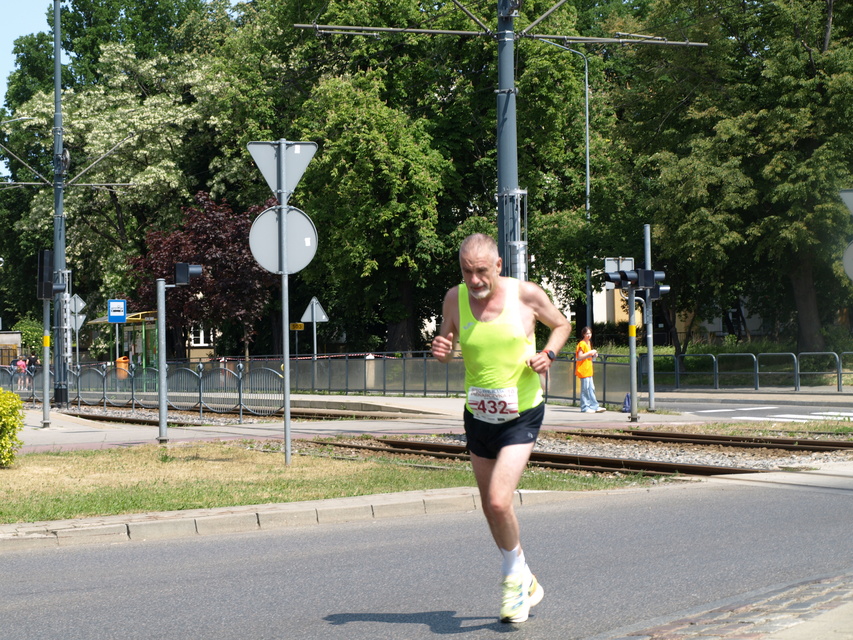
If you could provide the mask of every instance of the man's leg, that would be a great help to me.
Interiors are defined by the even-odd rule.
[[[535,443],[505,446],[500,450],[496,459],[490,459],[471,454],[472,466],[480,493],[483,509],[493,537],[499,548],[506,550],[515,549],[520,543],[519,527],[513,504],[514,495],[523,472],[528,462]]]
[[[505,446],[499,451],[497,459],[492,460],[471,454],[472,466],[477,480],[484,512],[494,539],[504,557],[501,607],[499,617],[502,622],[523,622],[528,619],[530,608],[541,602],[544,591],[527,567],[520,543],[519,527],[513,504],[514,494],[535,443]]]

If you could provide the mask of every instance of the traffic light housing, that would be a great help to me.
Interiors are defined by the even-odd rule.
[[[644,269],[639,272],[638,287],[645,289],[652,289],[660,282],[665,278],[665,272],[661,271],[657,271],[646,269]]]
[[[659,299],[661,295],[669,293],[670,289],[670,285],[658,284],[649,289],[649,299],[654,300]]]
[[[42,300],[49,300],[53,298],[53,250],[40,250],[38,257],[37,286],[37,299]]]
[[[639,274],[640,272],[633,270],[623,270],[619,271],[620,277],[622,284],[622,288],[628,288],[632,287],[636,288],[638,286]]]
[[[188,285],[192,279],[201,276],[202,272],[202,265],[193,265],[186,263],[175,263],[175,285]]]
[[[618,288],[627,289],[632,286],[636,286],[638,277],[638,272],[631,270],[626,271],[622,271],[604,272],[604,281],[612,283]]]
[[[40,250],[38,258],[37,285],[37,299],[44,300],[49,300],[53,298],[55,294],[61,293],[66,290],[66,286],[64,282],[54,282],[54,252],[51,250]]]
[[[640,270],[628,270],[605,272],[604,277],[605,282],[612,283],[619,288],[626,289],[630,288],[648,290],[652,291],[652,299],[658,298],[660,294],[669,292],[669,286],[659,284],[665,277],[665,272],[645,269]]]

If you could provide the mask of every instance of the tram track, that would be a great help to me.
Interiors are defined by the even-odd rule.
[[[531,456],[531,466],[581,472],[700,476],[755,473],[803,467],[812,464],[817,457],[853,454],[853,440],[752,436],[735,436],[719,434],[615,429],[611,431],[559,429],[549,429]],[[358,442],[352,439],[315,441],[318,445],[362,450],[395,457],[469,459],[463,440],[448,438],[427,441],[411,437],[404,440],[387,438]],[[158,422],[153,412],[112,410],[107,414],[66,411],[82,418],[155,426]],[[171,411],[169,417],[170,426],[191,427],[201,425],[195,413]],[[228,426],[234,422],[218,414],[211,422],[213,426]],[[306,413],[324,413],[327,419],[341,419],[343,415],[333,414],[305,407]],[[774,451],[788,452],[795,458],[773,455]],[[383,412],[372,412],[371,418],[386,418]],[[250,418],[246,423],[263,422]],[[578,445],[566,447],[567,442]]]
[[[706,465],[622,458],[614,458],[534,451],[531,455],[530,465],[544,468],[601,473],[611,473],[618,472],[645,475],[682,475],[707,476],[729,474],[761,473],[767,471],[733,466]],[[312,441],[316,444],[341,448],[366,450],[375,453],[384,453],[395,456],[412,456],[464,460],[470,459],[465,446],[446,443],[411,440],[399,440],[387,438],[377,438],[378,445],[360,443],[328,441]]]
[[[291,407],[291,414],[294,418],[306,420],[376,419],[380,420],[391,419],[411,419],[415,414],[424,417],[437,417],[430,414],[418,414],[396,411],[360,410],[304,407]],[[107,412],[101,413],[90,410],[79,411],[71,409],[61,411],[66,415],[101,422],[116,422],[140,425],[156,426],[160,423],[155,409],[145,408],[126,410],[119,408],[112,408]],[[192,411],[170,409],[168,413],[168,424],[175,426],[195,426],[204,425],[224,418],[229,424],[235,422],[231,419],[238,414],[234,412],[223,412],[207,411],[201,418],[198,410]],[[269,421],[279,418],[279,413],[263,415],[246,412],[243,419],[244,424],[252,422]],[[130,415],[134,413],[147,415]],[[442,414],[436,414],[439,418]]]
[[[727,446],[741,448],[755,448],[791,451],[809,451],[813,452],[830,451],[853,451],[853,441],[845,440],[832,440],[805,438],[786,438],[755,436],[740,436],[716,434],[689,434],[640,430],[624,430],[617,433],[573,430],[555,430],[555,433],[572,437],[580,437],[598,439],[639,441],[706,446]]]

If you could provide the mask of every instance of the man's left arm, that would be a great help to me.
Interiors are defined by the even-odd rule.
[[[547,354],[548,350],[557,355],[571,335],[571,324],[561,311],[557,309],[543,289],[534,283],[528,282],[523,282],[522,302],[528,305],[536,320],[540,321],[551,329],[548,339],[542,350],[540,351],[527,362],[529,366],[538,373],[545,373],[550,367],[552,361]]]

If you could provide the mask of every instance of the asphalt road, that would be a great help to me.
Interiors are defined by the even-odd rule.
[[[849,527],[853,480],[825,473],[787,485],[723,480],[651,489],[588,493],[564,502],[524,507],[519,511],[526,553],[546,592],[545,598],[523,626],[497,623],[500,558],[479,512],[414,517],[247,534],[13,553],[0,556],[4,577],[0,582],[0,639],[217,639],[393,640],[456,636],[474,640],[506,633],[523,640],[607,638],[727,603],[746,602],[781,587],[824,576],[843,576],[853,584],[853,539]]]

